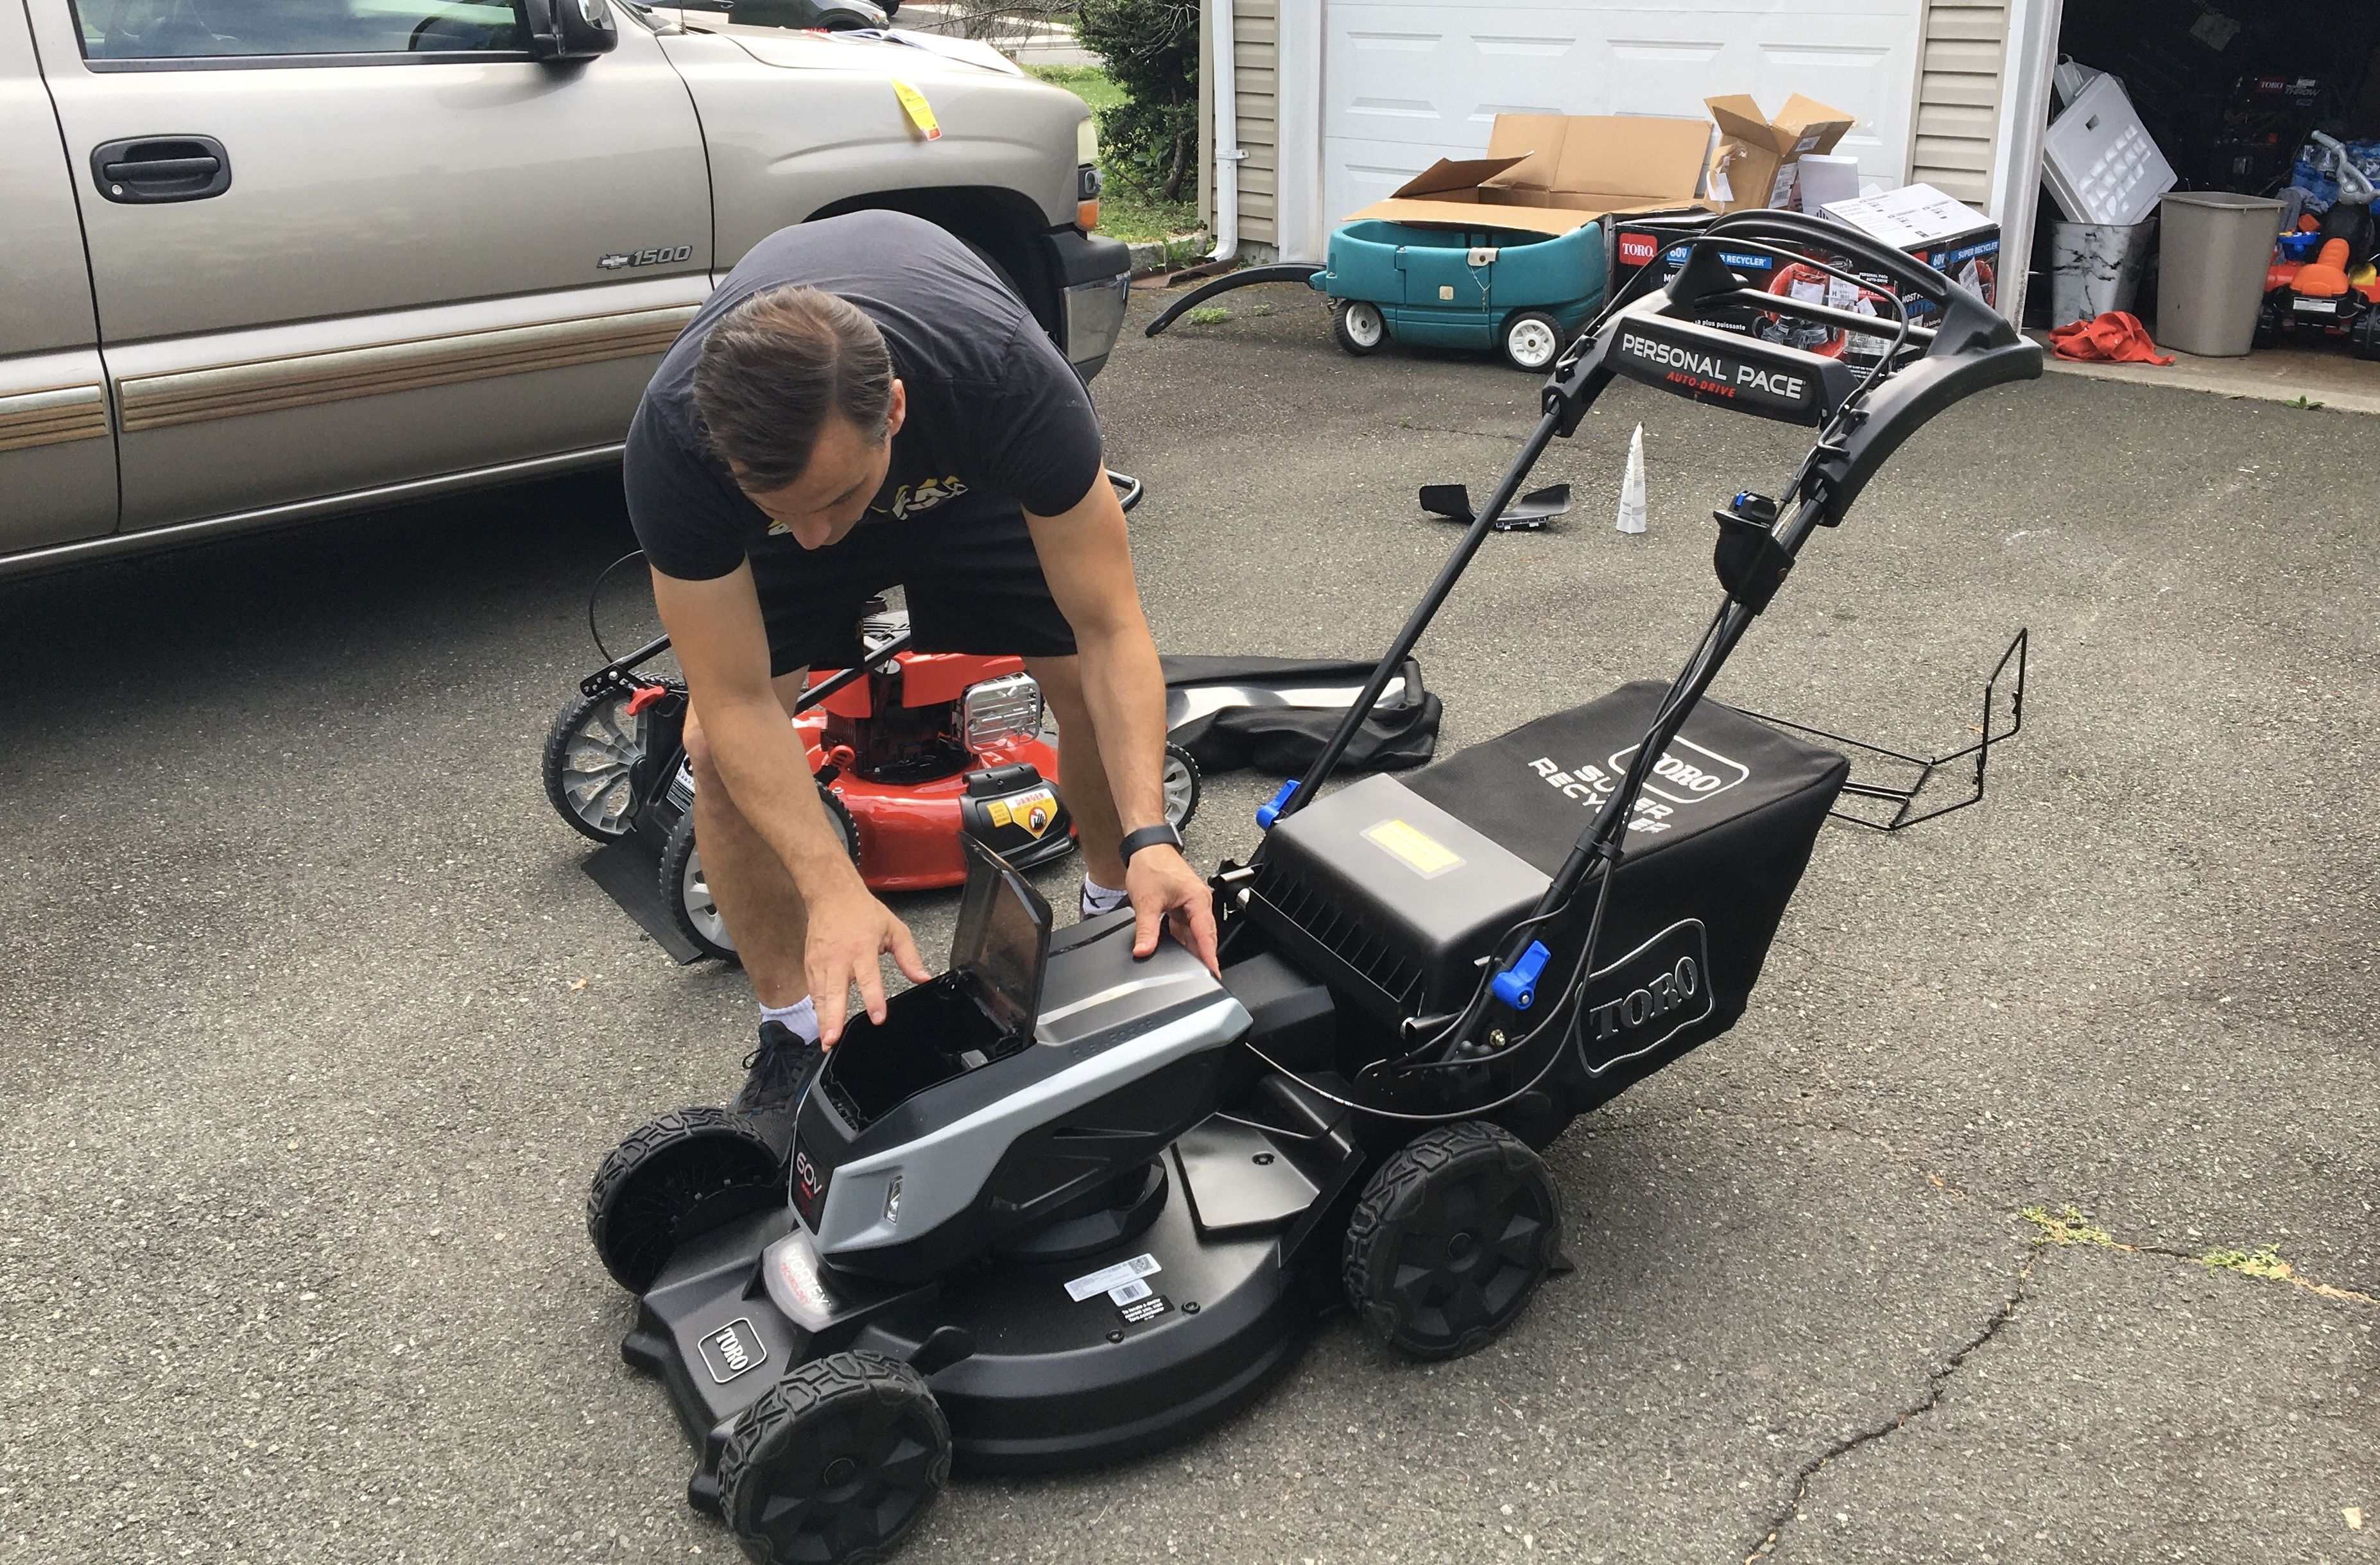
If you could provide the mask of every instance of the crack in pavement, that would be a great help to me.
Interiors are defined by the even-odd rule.
[[[1774,1550],[1785,1526],[1798,1519],[1815,1477],[1828,1465],[1843,1455],[1889,1435],[1938,1406],[1948,1386],[1969,1357],[1992,1341],[2017,1314],[2044,1250],[2037,1242],[2018,1271],[2014,1288],[1982,1330],[1951,1353],[1942,1365],[1929,1372],[1925,1398],[1898,1412],[1890,1419],[1856,1432],[1839,1441],[1798,1470],[1791,1498],[1775,1516],[1767,1532],[1744,1557],[1744,1565],[1753,1565]]]

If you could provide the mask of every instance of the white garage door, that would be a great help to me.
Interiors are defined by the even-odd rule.
[[[1331,224],[1389,192],[1441,156],[1483,153],[1498,112],[1706,115],[1705,97],[1747,91],[1772,112],[1794,91],[1856,115],[1859,122],[1835,151],[1860,158],[1864,177],[1898,185],[1905,176],[1919,31],[1920,0],[1672,0],[1664,6],[1613,6],[1562,0],[1517,5],[1465,0],[1330,0],[1325,11],[1324,220]]]

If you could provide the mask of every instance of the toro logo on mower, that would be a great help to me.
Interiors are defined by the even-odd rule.
[[[1705,927],[1699,919],[1687,919],[1670,927],[1624,957],[1590,977],[1584,1001],[1584,1020],[1579,1031],[1580,1061],[1591,1076],[1661,1045],[1685,1027],[1708,1018],[1714,1009]]]
[[[1673,741],[1655,764],[1645,791],[1677,804],[1691,803],[1715,796],[1748,779],[1749,770],[1739,762],[1681,737]],[[1610,755],[1609,764],[1615,770],[1624,770],[1639,747],[1633,746]]]

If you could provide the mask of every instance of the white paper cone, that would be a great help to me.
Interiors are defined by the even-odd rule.
[[[1646,491],[1644,453],[1644,431],[1641,423],[1635,428],[1632,438],[1616,524],[1617,529],[1623,533],[1641,533],[1646,530]]]

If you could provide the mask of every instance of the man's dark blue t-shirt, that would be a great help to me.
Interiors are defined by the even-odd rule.
[[[1100,431],[1087,390],[1027,309],[964,243],[935,224],[900,212],[867,212],[785,228],[759,243],[735,267],[671,347],[644,394],[625,444],[625,477],[631,520],[650,564],[666,576],[710,580],[775,552],[799,552],[800,546],[743,494],[705,438],[692,395],[695,370],[710,325],[752,294],[787,285],[808,285],[849,300],[878,324],[906,397],[906,419],[894,436],[888,475],[861,525],[897,527],[903,519],[933,512],[938,521],[1063,513],[1080,503],[1103,475]]]

